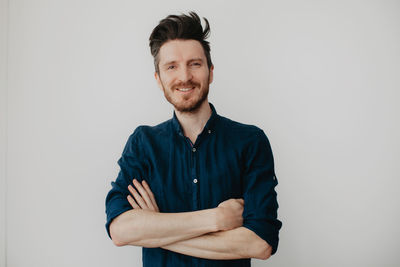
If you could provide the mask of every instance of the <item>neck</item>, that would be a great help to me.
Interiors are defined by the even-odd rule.
[[[194,144],[196,139],[203,129],[205,125],[210,117],[212,113],[208,100],[205,100],[199,108],[199,109],[192,113],[175,111],[178,120],[181,125],[185,136],[189,137]]]

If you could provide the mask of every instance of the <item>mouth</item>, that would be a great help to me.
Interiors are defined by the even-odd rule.
[[[181,92],[187,92],[191,91],[196,87],[192,86],[194,87],[179,88],[177,88],[175,89]]]

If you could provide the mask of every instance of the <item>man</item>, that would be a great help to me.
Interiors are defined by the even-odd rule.
[[[150,46],[155,65],[155,78],[166,98],[174,107],[173,118],[154,127],[139,126],[130,137],[118,162],[121,169],[106,198],[107,231],[116,246],[132,245],[143,247],[143,266],[250,266],[250,258],[266,259],[276,252],[281,221],[277,220],[276,180],[271,149],[267,138],[263,131],[256,127],[235,122],[217,114],[213,105],[208,102],[209,85],[213,79],[213,65],[211,61],[209,44],[206,40],[210,30],[207,18],[204,32],[200,20],[196,13],[190,11],[189,15],[169,16],[161,21],[150,36]]]

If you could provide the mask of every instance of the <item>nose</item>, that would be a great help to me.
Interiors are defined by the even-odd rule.
[[[192,74],[189,68],[187,67],[182,67],[179,72],[179,76],[178,78],[181,83],[185,83],[189,81],[193,78]]]

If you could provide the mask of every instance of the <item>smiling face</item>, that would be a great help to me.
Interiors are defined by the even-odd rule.
[[[194,112],[200,108],[203,102],[207,100],[209,85],[213,79],[213,66],[209,69],[207,64],[207,60],[202,45],[196,40],[182,40],[171,40],[162,45],[158,54],[159,60],[159,73],[155,72],[155,77],[160,88],[163,91],[166,98],[175,108],[178,112]]]

